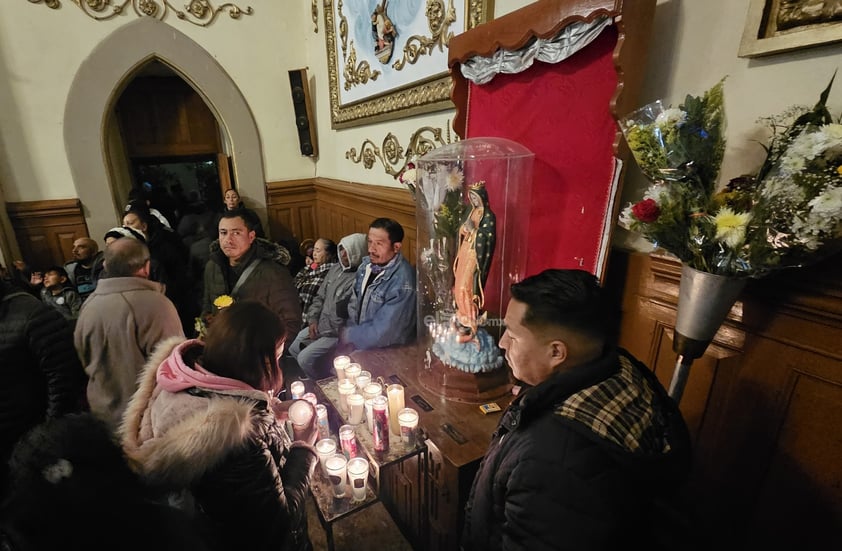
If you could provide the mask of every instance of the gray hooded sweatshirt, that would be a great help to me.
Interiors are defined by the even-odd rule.
[[[355,233],[342,238],[337,247],[339,261],[327,274],[317,294],[306,313],[307,324],[318,323],[318,332],[320,337],[338,337],[339,329],[344,326],[348,317],[348,307],[352,294],[356,271],[367,252],[367,238],[365,234]],[[343,249],[347,254],[347,263],[344,262],[342,253]]]

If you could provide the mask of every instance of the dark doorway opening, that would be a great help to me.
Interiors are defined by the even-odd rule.
[[[217,155],[201,155],[185,157],[132,158],[132,168],[135,187],[142,190],[146,196],[150,198],[151,205],[163,213],[173,223],[173,228],[177,227],[179,221],[185,214],[205,211],[220,212],[223,204]]]

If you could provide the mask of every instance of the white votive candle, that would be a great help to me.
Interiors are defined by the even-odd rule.
[[[355,393],[347,396],[347,401],[349,409],[349,413],[348,420],[349,424],[356,425],[360,424],[363,420],[364,416],[364,399],[362,395]]]
[[[348,396],[356,392],[356,386],[354,382],[348,379],[344,379],[338,386],[339,398],[339,406],[340,410],[343,414],[347,414],[349,411],[349,406],[347,400]]]
[[[387,394],[389,405],[389,418],[390,430],[394,435],[401,436],[400,427],[398,419],[398,413],[405,407],[404,394],[404,387],[399,384],[392,384],[387,387]]]
[[[301,399],[305,392],[305,386],[303,382],[299,381],[293,381],[290,385],[291,398],[294,400]]]
[[[336,371],[337,381],[340,382],[346,378],[345,371],[346,367],[352,362],[349,356],[341,355],[334,358],[333,363],[335,371]]]
[[[361,373],[362,369],[359,363],[351,363],[346,366],[345,371],[345,378],[351,380],[356,385],[356,377]]]

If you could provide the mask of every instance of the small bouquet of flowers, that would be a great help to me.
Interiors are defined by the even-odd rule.
[[[196,317],[194,321],[194,328],[197,334],[197,338],[201,340],[205,339],[207,331],[215,315],[219,313],[221,310],[230,306],[234,303],[234,299],[228,295],[220,295],[213,301],[214,313]]]
[[[801,266],[819,259],[819,252],[832,251],[842,234],[842,124],[834,121],[826,106],[833,78],[813,108],[792,108],[782,115],[763,119],[772,132],[765,161],[756,173],[733,178],[723,189],[715,189],[725,147],[724,79],[700,97],[688,96],[678,108],[665,108],[658,102],[645,106],[622,120],[621,126],[636,161],[651,183],[641,200],[626,207],[620,217],[620,226],[640,233],[654,244],[668,251],[695,270],[724,276],[761,277],[776,269],[793,266]]]
[[[398,175],[398,180],[409,188],[415,200],[420,200],[427,211],[434,213],[433,225],[436,237],[456,239],[462,219],[469,208],[463,201],[463,194],[462,185],[464,181],[464,174],[458,166],[449,168],[442,165],[434,174],[427,174],[424,186],[417,185],[418,173],[414,163],[408,163],[407,168]]]

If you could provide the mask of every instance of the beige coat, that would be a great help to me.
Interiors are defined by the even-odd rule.
[[[87,398],[92,412],[107,422],[115,430],[119,425],[127,403],[136,390],[138,375],[157,344],[168,337],[184,335],[177,311],[171,301],[164,295],[161,284],[138,277],[118,277],[100,280],[95,290],[83,304],[74,334],[76,350],[88,377]]]

